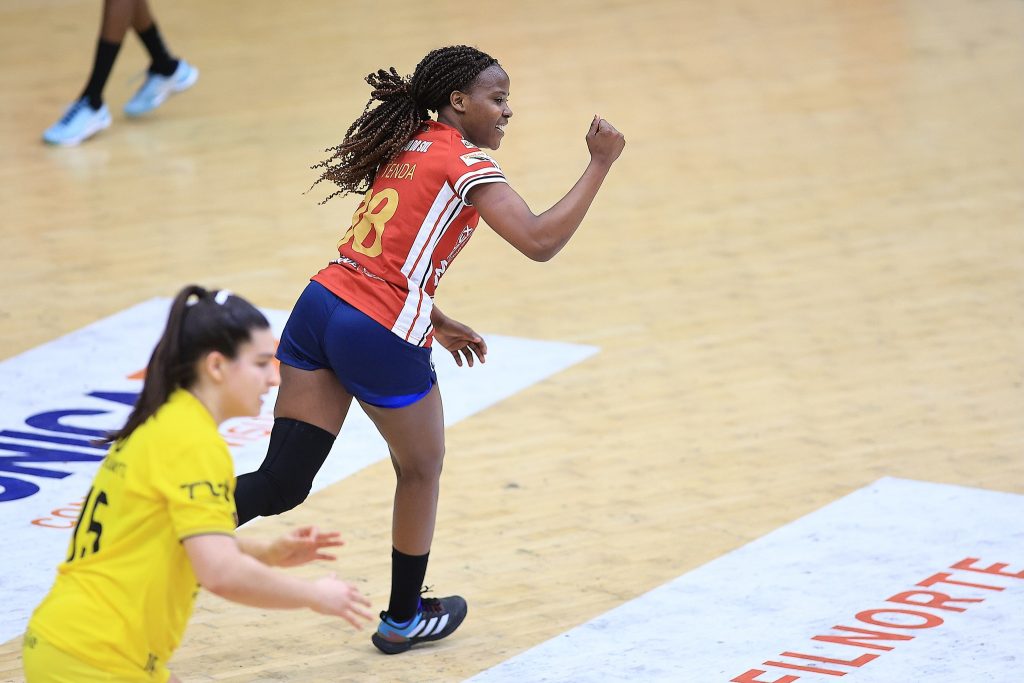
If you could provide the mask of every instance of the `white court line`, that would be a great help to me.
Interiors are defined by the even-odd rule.
[[[773,683],[840,681],[855,683],[1007,683],[1021,679],[1024,640],[1024,496],[886,477],[611,611],[469,679],[473,683],[571,682],[708,683],[735,681]],[[857,635],[838,626],[890,634],[892,640],[816,640],[815,636]],[[988,573],[953,566],[967,558],[978,558],[962,566],[997,569]]]
[[[143,369],[166,320],[169,299],[153,299],[0,363],[0,524],[6,539],[0,574],[0,643],[21,633],[32,610],[50,587],[57,563],[62,559],[77,511],[74,505],[86,491],[103,452],[87,445],[88,436],[74,431],[112,429],[123,424],[130,407],[122,401],[141,390],[141,381],[127,378],[130,373]],[[443,348],[433,355],[444,399],[446,425],[454,424],[598,352],[596,347],[485,334],[489,349],[487,364],[458,368]],[[326,464],[314,481],[314,492],[388,456],[386,446],[362,411],[354,407]],[[261,418],[226,422],[221,431],[233,445],[236,473],[254,470],[264,458],[274,399],[273,393],[264,401],[265,413]],[[288,313],[264,309],[275,333],[279,335]]]

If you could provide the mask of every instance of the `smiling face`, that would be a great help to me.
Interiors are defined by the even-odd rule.
[[[510,85],[509,77],[500,66],[493,65],[480,73],[465,91],[454,91],[451,96],[451,106],[439,113],[438,120],[457,128],[467,140],[482,148],[497,149],[504,135],[504,128],[512,114],[508,104]]]

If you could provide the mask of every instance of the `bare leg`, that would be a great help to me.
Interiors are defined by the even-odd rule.
[[[325,369],[309,371],[282,364],[280,369],[281,375],[281,382],[274,412],[275,418],[290,418],[311,424],[337,436],[346,417],[353,398],[344,388],[331,370]]]
[[[128,29],[133,23],[139,0],[105,0],[100,33],[100,38],[111,43],[121,43]]]
[[[154,19],[150,10],[147,0],[135,0],[135,10],[132,19],[132,27],[137,33],[141,33],[151,27],[154,23]]]
[[[397,478],[393,517],[393,546],[401,552],[410,555],[423,555],[429,552],[434,530],[439,492],[439,483],[445,449],[443,411],[440,393],[436,384],[427,396],[410,406],[398,409],[381,408],[360,403],[388,443]]]

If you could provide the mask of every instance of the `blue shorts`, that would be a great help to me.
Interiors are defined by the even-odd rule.
[[[420,347],[404,341],[382,325],[346,302],[317,282],[311,281],[300,296],[285,326],[276,355],[282,363],[304,370],[331,369],[348,392],[361,401],[384,408],[399,408],[411,405],[425,396],[437,381],[429,347]]]

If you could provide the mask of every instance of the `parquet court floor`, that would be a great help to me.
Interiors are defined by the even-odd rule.
[[[190,281],[229,288],[270,309],[288,310],[309,275],[326,261],[355,204],[349,197],[317,207],[320,189],[305,195],[322,149],[336,143],[366,101],[365,73],[392,65],[407,74],[426,51],[442,44],[469,42],[495,55],[511,74],[513,118],[497,158],[516,189],[540,212],[566,192],[587,162],[583,136],[591,116],[600,112],[625,133],[628,145],[573,243],[551,263],[532,264],[483,229],[446,277],[437,303],[481,332],[599,347],[599,353],[452,426],[429,584],[468,596],[472,616],[452,641],[398,658],[376,657],[364,635],[312,614],[263,613],[204,597],[172,668],[187,681],[463,681],[887,476],[1024,495],[1024,80],[1024,4],[1014,0],[756,0],[522,3],[263,1],[157,3],[153,9],[171,49],[200,66],[200,83],[144,121],[128,121],[119,113],[146,61],[137,39],[128,38],[106,91],[114,126],[79,148],[47,149],[38,137],[83,85],[95,41],[100,6],[84,0],[2,0],[0,9],[0,203],[4,211],[0,276],[0,359],[9,359]],[[291,514],[252,525],[259,535],[309,521],[341,530],[349,541],[337,570],[359,583],[380,609],[387,597],[391,467],[378,462],[324,489]],[[21,681],[17,639],[0,646],[0,680]],[[17,563],[3,561],[3,575],[17,576]]]

